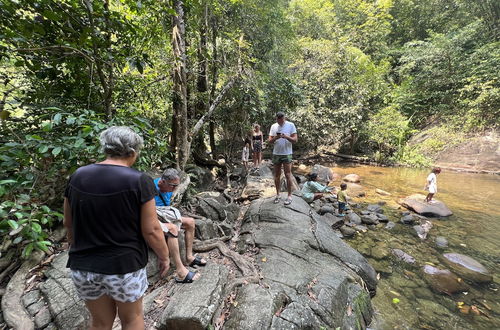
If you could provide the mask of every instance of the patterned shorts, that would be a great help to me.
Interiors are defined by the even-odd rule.
[[[262,152],[262,141],[261,141],[258,140],[253,142],[253,152]]]
[[[79,297],[84,300],[95,300],[106,294],[115,300],[123,303],[134,302],[141,298],[144,294],[148,286],[146,269],[143,268],[133,272],[125,274],[113,275],[102,274],[77,270],[71,270],[71,276]]]

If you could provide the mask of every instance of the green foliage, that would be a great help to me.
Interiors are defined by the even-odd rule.
[[[384,108],[374,115],[371,118],[367,126],[367,130],[368,140],[375,142],[378,146],[378,150],[383,154],[387,156],[392,154],[402,148],[408,137],[416,131],[410,129],[409,120],[403,115],[393,106]]]
[[[2,129],[10,134],[4,136],[0,149],[0,170],[2,174],[0,197],[5,201],[1,206],[5,220],[0,223],[0,236],[4,239],[14,238],[15,244],[24,248],[23,256],[27,256],[34,249],[45,250],[44,243],[52,226],[62,219],[59,212],[62,202],[62,197],[68,176],[79,167],[96,161],[99,157],[98,136],[102,130],[113,125],[126,125],[133,128],[143,136],[146,142],[137,165],[139,169],[148,170],[163,163],[164,159],[173,158],[161,130],[155,130],[147,120],[134,113],[117,116],[109,122],[104,122],[103,115],[90,110],[74,111],[70,113],[53,107],[41,109],[29,108],[23,116],[2,121]]]

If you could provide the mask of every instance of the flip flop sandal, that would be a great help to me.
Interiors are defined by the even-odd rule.
[[[281,199],[278,195],[274,200],[274,204],[278,204],[280,201]]]
[[[287,198],[284,203],[284,205],[290,205],[292,203],[292,199],[291,198]]]
[[[186,275],[184,279],[174,278],[175,282],[178,283],[192,283],[193,281],[194,275],[195,277],[195,272],[189,271],[187,275]]]
[[[202,257],[198,255],[196,255],[192,262],[188,265],[191,266],[206,266],[207,262],[206,261],[204,262],[202,261]]]

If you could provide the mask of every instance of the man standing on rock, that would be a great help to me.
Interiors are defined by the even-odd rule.
[[[268,141],[274,144],[272,159],[274,166],[274,178],[276,190],[276,196],[274,202],[276,204],[280,202],[281,174],[282,167],[285,174],[287,186],[288,196],[284,203],[286,205],[291,204],[292,180],[291,166],[292,164],[292,144],[297,142],[298,138],[296,128],[292,122],[286,121],[284,112],[276,112],[276,123],[271,126]]]

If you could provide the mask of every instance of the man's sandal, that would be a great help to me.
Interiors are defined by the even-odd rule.
[[[280,196],[276,196],[276,198],[274,200],[274,204],[278,204],[279,203],[281,199]]]
[[[207,262],[203,262],[202,257],[198,255],[196,255],[192,262],[188,265],[192,267],[195,266],[206,266]]]
[[[290,205],[292,203],[292,199],[290,197],[286,199],[284,203],[284,205]]]
[[[189,271],[187,275],[182,280],[176,277],[174,279],[176,283],[192,283],[196,273],[191,271]]]

